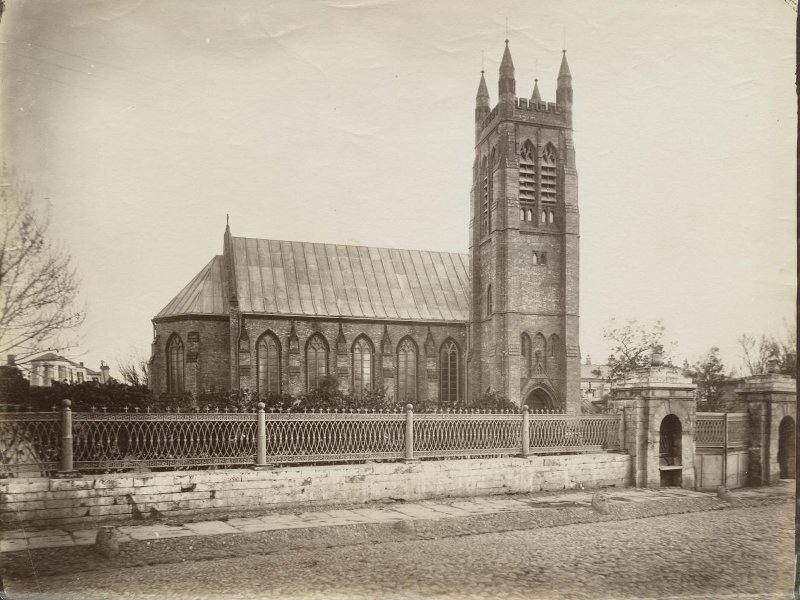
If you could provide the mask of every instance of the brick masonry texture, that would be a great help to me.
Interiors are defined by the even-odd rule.
[[[232,470],[122,474],[91,476],[75,479],[14,479],[0,481],[0,523],[5,529],[23,524],[35,526],[77,523],[105,520],[193,514],[200,512],[302,505],[305,511],[310,505],[377,501],[391,499],[418,500],[441,497],[461,497],[591,488],[606,486],[624,487],[629,484],[630,457],[623,454],[600,453],[577,455],[518,457],[403,463],[374,463],[351,465],[286,467],[263,471],[240,469]]]

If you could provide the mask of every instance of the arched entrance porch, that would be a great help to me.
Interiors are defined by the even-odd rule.
[[[681,446],[682,428],[680,419],[675,414],[667,414],[661,422],[660,429],[659,460],[660,482],[661,487],[681,487],[682,477],[682,450]]]
[[[531,411],[537,411],[554,410],[556,405],[555,404],[552,393],[543,387],[536,387],[529,392],[525,400],[524,405],[527,405]]]
[[[785,416],[781,421],[779,427],[778,454],[778,460],[781,479],[796,479],[796,427],[794,419],[789,416]]]

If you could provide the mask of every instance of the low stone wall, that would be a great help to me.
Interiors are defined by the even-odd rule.
[[[723,458],[722,449],[698,449],[695,454],[694,461],[696,484],[696,489],[700,491],[712,491],[722,484],[722,466]],[[727,463],[727,481],[725,485],[728,489],[736,489],[746,486],[748,482],[749,458],[749,450],[743,450],[729,451]]]
[[[22,524],[38,526],[102,520],[188,515],[192,513],[344,503],[358,503],[391,499],[418,500],[439,497],[460,497],[610,486],[623,487],[629,485],[630,457],[625,454],[600,453],[596,454],[496,458],[388,463],[285,467],[262,471],[242,469],[102,475],[70,479],[49,479],[41,478],[0,480],[0,525],[10,529]]]

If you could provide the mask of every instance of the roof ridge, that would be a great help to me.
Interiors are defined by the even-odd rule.
[[[390,250],[396,250],[416,252],[429,252],[439,254],[448,254],[462,256],[468,256],[470,252],[457,252],[442,250],[437,250],[417,248],[404,248],[389,246],[379,246],[360,244],[355,244],[328,242],[280,239],[272,238],[264,238],[245,236],[237,236],[233,235],[232,239],[245,239],[281,242],[320,245],[327,245],[360,248],[360,247]]]

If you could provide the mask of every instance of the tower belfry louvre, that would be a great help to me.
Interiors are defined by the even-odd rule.
[[[475,108],[475,158],[471,191],[469,255],[464,254],[236,237],[226,224],[221,254],[214,257],[154,318],[150,383],[156,396],[198,394],[215,389],[248,389],[259,395],[304,393],[332,376],[344,392],[359,396],[367,389],[381,389],[397,400],[443,406],[465,405],[489,391],[535,409],[578,409],[580,403],[578,332],[578,231],[577,178],[572,140],[572,83],[565,53],[558,74],[556,102],[543,102],[536,79],[530,99],[517,97],[514,65],[507,40],[499,70],[497,103],[493,108],[485,74],[481,72]]]

